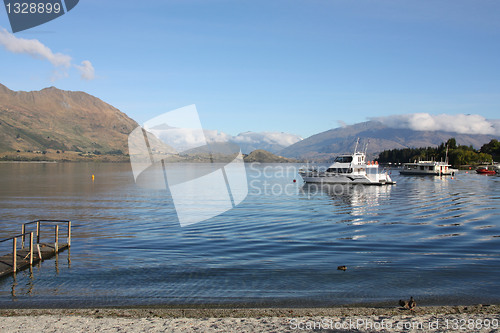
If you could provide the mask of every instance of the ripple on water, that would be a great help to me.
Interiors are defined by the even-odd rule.
[[[166,191],[150,191],[134,186],[128,165],[77,165],[52,167],[28,166],[19,171],[1,164],[2,175],[8,178],[0,189],[1,233],[18,232],[19,222],[42,218],[70,218],[74,224],[72,252],[61,254],[57,261],[49,260],[34,269],[33,276],[24,272],[15,277],[0,280],[1,306],[24,304],[81,304],[121,305],[230,302],[249,303],[320,305],[391,301],[410,294],[430,303],[445,299],[452,303],[463,303],[470,299],[500,301],[500,224],[498,204],[500,199],[497,178],[460,174],[454,178],[399,176],[395,171],[392,176],[397,182],[395,186],[357,188],[345,187],[311,189],[292,182],[296,174],[266,178],[271,185],[294,185],[293,191],[276,194],[251,189],[249,196],[236,208],[204,222],[181,228],[178,223],[172,200]],[[249,180],[262,180],[255,171],[249,170]],[[87,178],[89,170],[97,175],[93,186]],[[340,264],[349,267],[345,272],[336,269]]]

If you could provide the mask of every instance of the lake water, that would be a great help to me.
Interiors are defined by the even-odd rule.
[[[294,165],[247,165],[249,193],[246,199],[237,207],[209,220],[180,228],[172,200],[166,191],[141,188],[135,184],[129,164],[69,163],[47,164],[25,163],[0,163],[0,239],[20,233],[22,223],[38,219],[70,219],[74,225],[71,250],[35,266],[31,274],[28,270],[0,279],[0,307],[58,307],[219,304],[246,306],[317,306],[347,304],[396,305],[399,299],[414,296],[420,304],[500,303],[500,177],[461,172],[455,177],[434,177],[400,176],[396,169],[391,172],[396,185],[377,187],[303,187]],[[9,242],[0,248],[3,254],[11,251]],[[347,265],[347,271],[336,270],[338,265]],[[183,165],[182,168],[196,168],[196,165]]]

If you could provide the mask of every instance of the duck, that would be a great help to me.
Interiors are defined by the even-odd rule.
[[[405,301],[400,299],[399,301],[399,305],[404,308],[407,309],[409,308],[408,303],[408,301]]]
[[[414,309],[416,306],[417,305],[416,302],[412,296],[411,296],[409,301],[408,302],[408,307],[410,310],[414,310]]]
[[[347,269],[348,268],[344,265],[342,266],[338,266],[337,269],[339,270],[346,271]]]

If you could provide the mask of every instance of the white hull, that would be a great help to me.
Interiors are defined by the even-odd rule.
[[[321,177],[312,177],[302,176],[304,182],[309,183],[333,184],[354,184],[377,185],[392,184],[395,182],[385,180],[373,181],[365,177],[351,177],[343,176]]]
[[[416,170],[412,171],[404,170],[400,170],[400,174],[405,175],[431,175],[435,176],[444,175],[454,175],[457,170],[453,169],[454,170],[449,169],[449,171],[440,173],[439,172],[427,171],[422,171]]]
[[[379,174],[379,173],[367,175],[368,174],[332,174],[317,172],[300,172],[301,177],[303,178],[304,182],[309,183],[332,184],[354,184],[375,185],[379,185],[394,184],[395,182],[391,179],[389,175],[385,174]]]

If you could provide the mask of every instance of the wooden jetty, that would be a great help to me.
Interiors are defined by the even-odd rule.
[[[71,221],[63,220],[38,220],[22,224],[21,234],[1,240],[0,243],[12,241],[12,253],[0,257],[0,277],[14,274],[18,271],[28,268],[39,262],[52,257],[71,246]],[[53,235],[53,242],[41,242],[42,226],[44,227],[44,235]],[[63,231],[63,236],[66,236],[66,243],[60,243],[60,239],[61,225],[66,227],[65,234]]]

